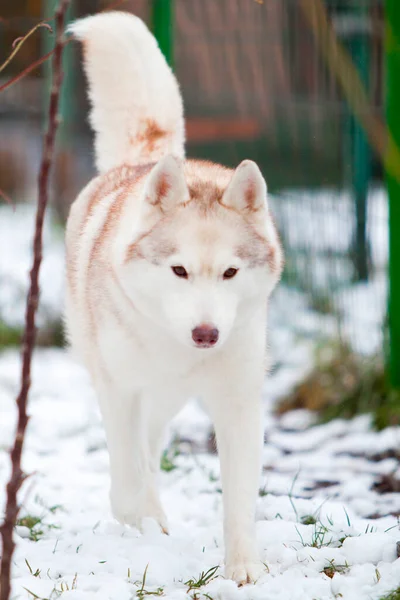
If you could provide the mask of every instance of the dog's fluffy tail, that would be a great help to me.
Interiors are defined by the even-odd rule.
[[[89,96],[92,106],[90,121],[95,133],[95,144],[96,164],[99,171],[104,172],[111,168],[125,164],[135,165],[156,161],[166,154],[171,153],[180,157],[184,157],[184,125],[182,100],[177,82],[151,33],[139,18],[125,12],[107,12],[77,20],[68,28],[75,38],[82,42],[85,68],[89,84]]]

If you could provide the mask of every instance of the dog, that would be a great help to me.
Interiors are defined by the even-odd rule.
[[[214,422],[221,467],[224,514],[225,576],[241,584],[255,581],[263,571],[256,545],[255,510],[258,495],[263,439],[261,393],[265,372],[267,309],[268,298],[280,278],[284,257],[268,205],[266,183],[256,163],[246,159],[234,170],[210,162],[185,159],[185,132],[182,100],[178,84],[149,30],[139,18],[125,12],[107,12],[76,21],[70,28],[73,37],[81,42],[91,104],[90,120],[95,134],[95,157],[99,174],[85,187],[71,207],[66,233],[67,279],[65,322],[69,342],[89,371],[98,398],[106,434],[110,460],[111,487],[110,497],[113,513],[119,522],[140,528],[144,517],[154,518],[165,533],[169,528],[156,488],[165,427],[189,397],[201,397]]]

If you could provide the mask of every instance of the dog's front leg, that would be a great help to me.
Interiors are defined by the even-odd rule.
[[[160,503],[156,487],[155,475],[151,468],[144,399],[140,393],[128,394],[103,383],[97,388],[106,435],[110,461],[111,488],[110,496],[113,513],[119,522],[141,528],[143,519],[147,517],[154,518],[163,530],[167,529],[166,519]]]
[[[260,397],[258,393],[247,390],[240,393],[241,386],[234,390],[230,385],[228,390],[220,390],[220,393],[207,403],[213,418],[216,432],[218,451],[220,459],[224,509],[225,577],[235,580],[238,584],[254,581],[262,574],[263,566],[259,559],[255,531],[255,511],[258,494],[261,465],[261,455],[263,440]]]

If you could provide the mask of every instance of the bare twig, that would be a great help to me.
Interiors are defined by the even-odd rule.
[[[9,204],[14,206],[12,199],[1,189],[0,190],[0,198],[2,198]]]
[[[55,52],[55,47],[49,52],[40,58],[32,63],[22,71],[18,74],[9,80],[4,83],[0,88],[0,93],[2,92],[12,85],[17,82],[48,60]]]
[[[379,156],[387,172],[391,174],[396,180],[400,182],[400,151],[392,135],[380,117],[376,115],[371,107],[367,92],[356,68],[353,63],[349,54],[338,40],[329,19],[327,10],[322,0],[300,0],[299,5],[311,29],[318,47],[325,61],[335,76],[353,113],[364,129],[371,145]]]
[[[32,63],[27,67],[19,73],[9,80],[0,86],[0,93],[19,81],[27,75],[47,61],[53,54],[56,48],[53,49]],[[104,12],[114,10],[126,2],[128,0],[117,0],[111,3],[99,12]],[[41,25],[46,25],[46,22],[42,22],[36,26]],[[69,39],[64,43],[67,44],[73,40]]]
[[[27,405],[31,374],[31,362],[36,333],[35,320],[39,294],[39,273],[42,256],[42,231],[45,212],[48,200],[49,174],[53,163],[56,133],[58,125],[58,109],[63,76],[62,69],[62,55],[65,43],[64,38],[65,16],[70,0],[60,0],[55,19],[56,40],[55,44],[52,68],[53,76],[48,115],[47,131],[44,139],[42,159],[38,179],[38,199],[33,250],[33,263],[30,275],[30,287],[27,299],[22,361],[21,384],[20,391],[16,401],[18,410],[17,428],[13,447],[11,451],[11,475],[7,487],[7,497],[4,522],[1,527],[2,545],[2,556],[0,576],[0,600],[9,600],[11,588],[11,563],[15,545],[13,537],[13,530],[19,510],[17,499],[18,492],[25,478],[21,466],[21,460],[25,433],[28,422]]]
[[[13,42],[12,46],[12,50],[10,54],[6,60],[0,65],[0,72],[2,72],[12,60],[19,51],[23,45],[36,30],[43,27],[47,29],[52,33],[52,28],[47,22],[41,21],[31,28],[25,35],[18,38]]]

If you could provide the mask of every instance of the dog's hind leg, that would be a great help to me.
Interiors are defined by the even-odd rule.
[[[97,388],[106,435],[110,459],[111,490],[110,496],[113,513],[117,520],[124,524],[135,526],[141,529],[144,518],[150,517],[156,520],[164,532],[167,527],[166,518],[162,509],[158,496],[154,474],[150,466],[150,454],[143,400],[141,393],[130,395],[103,383]]]

